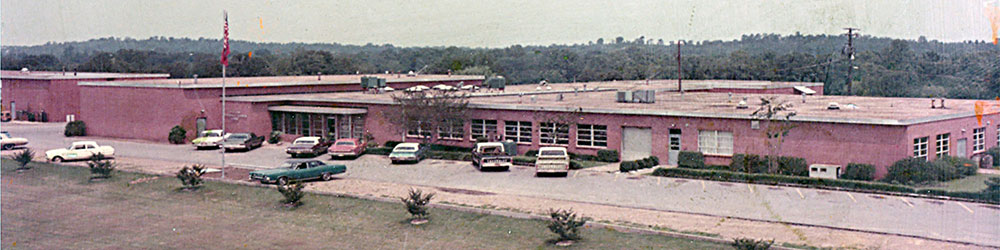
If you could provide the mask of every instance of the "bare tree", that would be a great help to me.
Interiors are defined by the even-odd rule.
[[[437,91],[433,93],[408,91],[401,94],[392,96],[393,100],[399,107],[398,111],[387,115],[388,121],[398,125],[397,129],[404,133],[411,131],[417,131],[424,143],[436,142],[441,132],[451,130],[453,123],[463,123],[467,119],[469,106],[469,94],[455,91]]]
[[[750,115],[756,120],[764,124],[764,133],[766,137],[765,144],[768,148],[769,153],[768,162],[768,173],[778,173],[777,159],[781,152],[781,146],[785,138],[795,125],[790,123],[790,118],[795,115],[795,112],[790,110],[793,104],[780,100],[775,96],[761,98],[761,105]]]

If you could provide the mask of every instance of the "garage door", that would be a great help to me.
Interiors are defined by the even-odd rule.
[[[627,127],[623,128],[622,154],[622,160],[635,160],[644,158],[651,155],[651,140],[652,140],[650,128],[631,128]]]

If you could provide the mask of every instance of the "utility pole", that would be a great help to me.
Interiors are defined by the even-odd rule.
[[[853,46],[853,38],[859,35],[853,32],[861,30],[860,29],[848,27],[844,29],[848,31],[847,35],[848,39],[847,47],[846,45],[845,49],[841,53],[847,56],[849,60],[849,64],[847,76],[847,89],[848,95],[853,95],[852,86],[852,79],[853,63],[855,56],[854,57],[855,50]]]
[[[677,77],[678,83],[678,88],[681,95],[683,95],[684,92],[682,86],[682,82],[681,77],[682,79],[681,56],[681,40],[678,40],[677,45],[677,53],[676,60],[677,58],[678,79]]]

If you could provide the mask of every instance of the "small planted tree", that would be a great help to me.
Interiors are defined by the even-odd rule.
[[[184,128],[179,125],[177,125],[172,128],[171,129],[168,136],[168,141],[173,144],[182,144],[185,142],[186,138],[186,132],[187,132]]]
[[[387,118],[392,124],[396,124],[400,132],[410,133],[421,138],[423,143],[434,143],[439,136],[438,132],[450,131],[459,126],[461,121],[465,121],[468,117],[469,95],[457,92],[443,92],[437,93],[411,92],[407,91],[401,94],[392,95],[393,100],[399,107],[398,112],[387,113]]]
[[[280,136],[284,133],[280,131],[272,131],[269,136],[268,141],[269,144],[277,144],[281,142],[281,138]]]
[[[110,178],[112,172],[117,165],[115,162],[108,160],[101,154],[96,154],[90,158],[89,162],[87,162],[90,169],[92,175],[90,178],[91,180],[96,179],[103,179]]]
[[[742,250],[765,250],[770,248],[773,243],[773,240],[758,240],[747,238],[736,238],[732,244],[735,249]]]
[[[434,193],[424,193],[420,190],[416,189],[411,189],[407,197],[400,198],[405,205],[407,210],[412,216],[410,223],[416,225],[423,224],[429,221],[428,214],[426,206],[430,201],[434,195]]]
[[[282,204],[287,207],[297,207],[302,204],[301,200],[304,196],[304,192],[302,190],[305,186],[300,182],[293,182],[283,185],[278,185],[277,189],[284,197]]]
[[[764,135],[766,136],[765,145],[768,149],[769,155],[770,156],[767,160],[768,168],[768,173],[774,174],[778,172],[778,157],[781,153],[781,146],[791,130],[796,126],[790,122],[791,117],[796,116],[795,112],[791,111],[792,104],[785,101],[779,101],[777,97],[762,97],[760,106],[750,116],[758,121],[766,123],[764,130]]]
[[[203,181],[201,176],[204,172],[205,168],[201,165],[196,164],[189,167],[185,166],[176,174],[177,178],[181,181],[183,186],[182,189],[188,191],[197,189],[201,187]]]
[[[25,150],[13,154],[10,159],[18,163],[18,168],[15,170],[25,170],[29,169],[28,164],[32,161],[34,156],[34,152],[30,149],[25,149]]]
[[[556,245],[563,246],[568,246],[573,244],[577,240],[582,239],[579,235],[579,228],[585,224],[590,219],[588,218],[579,217],[571,210],[550,210],[550,215],[552,219],[548,225],[548,229],[559,236],[555,243]]]

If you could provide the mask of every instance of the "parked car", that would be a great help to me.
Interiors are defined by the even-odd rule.
[[[62,148],[45,151],[46,159],[53,162],[61,162],[65,160],[75,160],[88,159],[95,155],[100,154],[105,157],[113,157],[115,150],[109,146],[99,146],[95,141],[80,141],[78,142],[74,142],[67,148]]]
[[[503,144],[498,142],[485,142],[481,143],[477,143],[472,153],[474,166],[481,170],[486,169],[491,169],[508,170],[513,165],[512,161],[513,157],[507,154]]]
[[[351,156],[355,157],[359,156],[364,153],[367,146],[367,142],[357,138],[343,138],[337,140],[330,146],[328,150],[331,157],[340,157]]]
[[[192,144],[198,149],[211,148],[219,148],[220,146],[219,144],[225,137],[222,130],[206,130],[201,133],[198,138],[192,140]]]
[[[292,181],[314,179],[321,179],[325,181],[331,180],[333,175],[346,172],[346,165],[328,165],[321,161],[315,160],[299,159],[301,160],[291,160],[287,161],[277,168],[273,169],[252,171],[249,174],[250,179],[258,181],[262,183],[276,183],[280,185],[284,185]]]
[[[417,143],[400,143],[394,147],[389,155],[390,161],[394,164],[401,162],[411,162],[415,163],[421,160],[426,157],[426,147]]]
[[[233,133],[221,141],[220,146],[224,148],[225,151],[229,151],[238,149],[242,149],[248,151],[263,145],[264,137],[255,135],[254,133]]]
[[[28,140],[24,138],[19,138],[13,137],[6,131],[2,131],[0,134],[0,149],[5,150],[10,150],[18,146],[22,146],[28,144]]]
[[[286,148],[286,153],[290,154],[293,157],[297,157],[302,155],[306,155],[315,156],[324,154],[327,152],[327,148],[331,145],[330,141],[320,137],[300,137],[293,141],[291,145]]]
[[[568,175],[570,163],[569,157],[566,148],[562,147],[541,147],[538,152],[535,164],[536,170],[536,176],[547,173],[558,173],[564,176]]]

